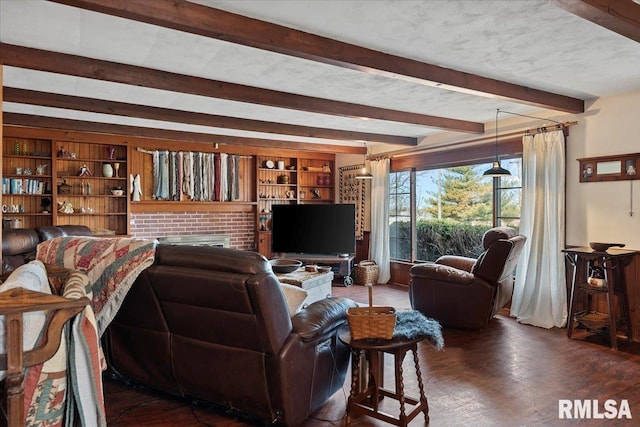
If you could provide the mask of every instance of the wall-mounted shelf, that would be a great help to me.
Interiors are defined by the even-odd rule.
[[[627,154],[603,156],[577,159],[580,163],[579,182],[591,182],[629,180],[640,179],[640,175],[637,169],[640,165],[640,153]]]
[[[271,211],[274,204],[334,203],[334,177],[335,155],[321,155],[311,158],[293,152],[291,156],[282,156],[262,155],[258,156],[256,161],[257,215],[256,219],[258,251],[267,257],[271,258]]]
[[[2,169],[2,215],[4,220],[20,219],[22,227],[35,227],[49,225],[53,223],[52,201],[53,197],[53,176],[52,143],[51,139],[26,138],[6,135],[3,139],[2,154],[3,158]]]

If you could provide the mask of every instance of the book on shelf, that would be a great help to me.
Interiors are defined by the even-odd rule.
[[[45,194],[46,190],[46,182],[37,179],[25,178],[2,178],[2,194],[9,194],[19,195],[23,194]]]

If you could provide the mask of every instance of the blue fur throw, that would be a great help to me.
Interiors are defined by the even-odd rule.
[[[412,339],[420,337],[424,337],[436,350],[442,350],[444,346],[444,341],[441,330],[441,326],[438,321],[428,318],[416,310],[409,310],[407,311],[398,311],[396,314],[396,322],[393,339]]]

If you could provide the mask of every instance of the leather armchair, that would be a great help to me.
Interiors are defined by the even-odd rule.
[[[464,329],[480,329],[486,326],[499,310],[509,303],[513,290],[513,273],[526,239],[513,229],[506,227],[495,227],[484,233],[483,240],[484,252],[476,259],[458,256],[443,256],[435,261],[414,265],[409,272],[411,276],[409,294],[412,307],[429,317],[436,319],[445,327]]]

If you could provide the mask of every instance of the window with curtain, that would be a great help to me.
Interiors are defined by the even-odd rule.
[[[492,226],[502,225],[518,228],[520,219],[521,181],[522,158],[502,159],[502,167],[511,171],[511,176],[496,179],[483,176],[483,172],[491,167],[491,163],[465,164],[443,168],[390,172],[390,237],[391,259],[406,261],[432,261],[445,254],[475,257],[482,253],[481,238],[483,233]]]

